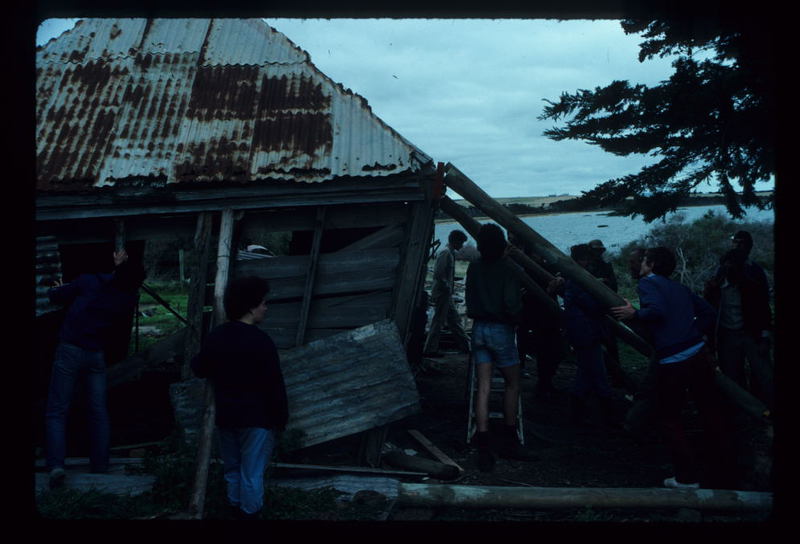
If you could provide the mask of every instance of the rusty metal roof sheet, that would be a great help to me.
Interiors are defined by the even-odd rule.
[[[83,19],[74,28],[37,49],[37,190],[42,191],[68,191],[115,185],[124,181],[160,185],[192,181],[239,182],[275,179],[316,183],[344,176],[377,177],[417,170],[432,160],[373,114],[366,100],[329,79],[312,64],[307,53],[260,19]]]

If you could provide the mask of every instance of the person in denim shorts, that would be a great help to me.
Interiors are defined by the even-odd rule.
[[[476,407],[478,466],[481,471],[491,471],[495,461],[490,447],[488,405],[493,365],[500,369],[505,382],[504,395],[504,423],[499,452],[502,457],[526,460],[532,460],[531,456],[523,450],[516,435],[520,382],[520,364],[516,340],[516,326],[520,319],[523,307],[520,283],[506,254],[507,243],[503,231],[496,224],[486,224],[481,227],[477,237],[477,246],[482,258],[468,265],[465,296],[468,316],[473,319],[472,338],[472,358],[477,370],[478,388]]]

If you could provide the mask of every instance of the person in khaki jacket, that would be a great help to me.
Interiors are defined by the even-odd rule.
[[[469,352],[470,341],[462,325],[453,300],[455,264],[455,255],[463,246],[467,239],[466,234],[460,230],[455,230],[450,233],[447,246],[437,254],[434,267],[431,299],[435,307],[435,311],[426,340],[423,352],[426,356],[437,356],[442,327],[446,326],[454,336],[459,349],[465,353]]]

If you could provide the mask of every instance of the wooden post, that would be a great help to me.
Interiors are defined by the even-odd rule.
[[[417,484],[400,482],[397,503],[422,507],[491,508],[555,509],[560,508],[653,508],[657,509],[672,508],[685,508],[703,510],[736,511],[770,511],[773,503],[772,493],[748,491],[697,489],[693,490],[657,488],[567,488],[531,487],[475,486],[436,484]]]
[[[125,248],[126,239],[125,230],[125,223],[123,219],[115,219],[115,251],[119,251]]]
[[[304,294],[296,334],[295,346],[301,346],[304,341],[310,306],[316,279],[316,273],[319,257],[322,233],[323,233],[326,210],[325,206],[319,206],[317,210],[314,233],[311,250],[309,268],[307,272]]]
[[[199,440],[194,484],[188,511],[189,515],[195,519],[201,519],[203,514],[207,483],[215,416],[215,406],[213,388],[210,383],[206,383],[205,390],[205,400],[206,408]],[[232,209],[227,208],[222,211],[219,232],[214,295],[214,325],[222,324],[225,317],[223,301],[225,288],[228,280],[233,232],[234,215]]]
[[[190,365],[191,360],[200,348],[202,337],[203,309],[205,304],[206,288],[211,240],[212,218],[210,212],[201,212],[197,218],[196,230],[194,238],[194,248],[190,265],[190,280],[187,307],[187,319],[190,324],[186,332],[186,338],[184,349],[183,364],[181,374],[182,380],[186,380],[192,377]]]

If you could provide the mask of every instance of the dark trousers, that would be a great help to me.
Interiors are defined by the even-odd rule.
[[[699,482],[701,475],[701,466],[707,467],[708,471],[704,476],[710,481],[712,486],[717,487],[717,483],[727,478],[726,469],[733,453],[729,446],[729,434],[727,430],[727,424],[722,412],[722,400],[714,384],[714,371],[704,347],[702,351],[685,361],[665,364],[658,364],[656,372],[656,387],[658,402],[658,414],[666,446],[669,451],[678,481],[684,483]],[[688,397],[692,398],[699,412],[703,429],[702,451],[704,459],[697,455],[687,437],[682,416],[682,412]]]
[[[720,327],[717,337],[717,352],[720,370],[740,385],[743,389],[748,390],[770,408],[774,408],[774,395],[773,374],[768,341],[756,339],[743,330],[735,331]],[[749,368],[749,376],[746,370],[746,361]]]

